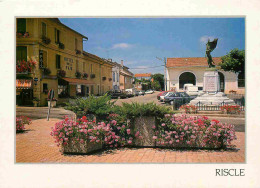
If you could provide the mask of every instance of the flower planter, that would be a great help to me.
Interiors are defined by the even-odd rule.
[[[75,142],[73,144],[71,140],[69,140],[67,145],[64,146],[63,144],[62,149],[64,154],[68,153],[74,154],[72,153],[79,154],[87,154],[91,152],[97,151],[103,148],[103,143],[101,142],[96,142],[84,141],[83,143]]]
[[[139,137],[135,137],[134,144],[136,146],[155,146],[155,142],[153,138],[154,134],[154,131],[152,127],[155,126],[155,117],[153,116],[144,116],[142,117],[138,117],[132,120],[131,123],[132,124],[131,127],[134,127],[134,130],[139,131],[141,138]]]
[[[33,101],[34,107],[38,107],[38,101]]]

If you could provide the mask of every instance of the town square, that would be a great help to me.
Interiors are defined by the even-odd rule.
[[[16,18],[16,25],[16,163],[245,163],[245,19],[239,18],[162,18],[158,19],[146,18]],[[172,32],[171,27],[196,27],[198,33],[192,33],[189,29],[184,33],[179,30]],[[203,35],[199,34],[202,29],[197,26],[208,28],[210,25],[219,27],[216,31]],[[162,25],[170,30],[164,31],[164,37],[169,39],[168,43],[162,42],[158,34],[159,29]],[[98,30],[100,24],[106,27],[107,33],[103,36]],[[150,29],[154,41],[144,34]],[[113,33],[113,26],[119,28],[118,36]],[[224,26],[228,28],[225,33],[221,32]],[[173,47],[168,47],[171,42]],[[161,47],[155,47],[159,43]]]

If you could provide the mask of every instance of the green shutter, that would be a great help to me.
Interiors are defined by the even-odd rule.
[[[56,68],[59,69],[60,69],[60,55],[56,55]]]
[[[16,49],[16,58],[17,62],[19,59],[20,61],[23,60],[27,61],[27,47],[25,46],[17,46]]]
[[[17,19],[17,32],[20,33],[25,33],[26,31],[26,19],[22,18],[18,18],[20,19]]]

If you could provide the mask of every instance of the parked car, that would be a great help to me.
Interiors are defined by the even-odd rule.
[[[170,103],[172,105],[174,104],[176,109],[180,107],[181,105],[189,103],[192,99],[196,98],[196,96],[190,96],[185,92],[177,92],[173,93],[169,93],[169,95],[165,96],[164,101],[166,103]]]
[[[142,91],[137,91],[138,95],[145,95],[145,91],[141,90]]]
[[[173,92],[167,92],[163,93],[160,97],[160,102],[164,102],[164,98],[170,94],[171,93],[175,93]]]
[[[169,91],[164,91],[160,92],[157,96],[157,99],[160,100],[160,96],[161,96],[165,93]]]
[[[116,99],[122,95],[122,92],[119,90],[111,90],[107,92],[107,95],[111,96],[112,99]]]
[[[132,89],[126,89],[125,92],[133,94],[135,96],[137,96],[137,92],[135,88],[130,88]]]
[[[151,94],[155,92],[152,90],[148,90],[144,93],[147,94]]]
[[[120,99],[124,99],[128,97],[126,93],[124,92],[122,92],[120,96]]]
[[[136,96],[130,91],[126,91],[125,93],[128,99],[129,98]]]

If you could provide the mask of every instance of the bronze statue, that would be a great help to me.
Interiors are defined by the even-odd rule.
[[[207,60],[209,67],[209,68],[214,67],[215,67],[212,57],[210,54],[216,47],[217,45],[218,38],[214,39],[211,43],[210,41],[209,38],[207,43],[206,46],[206,52]]]

